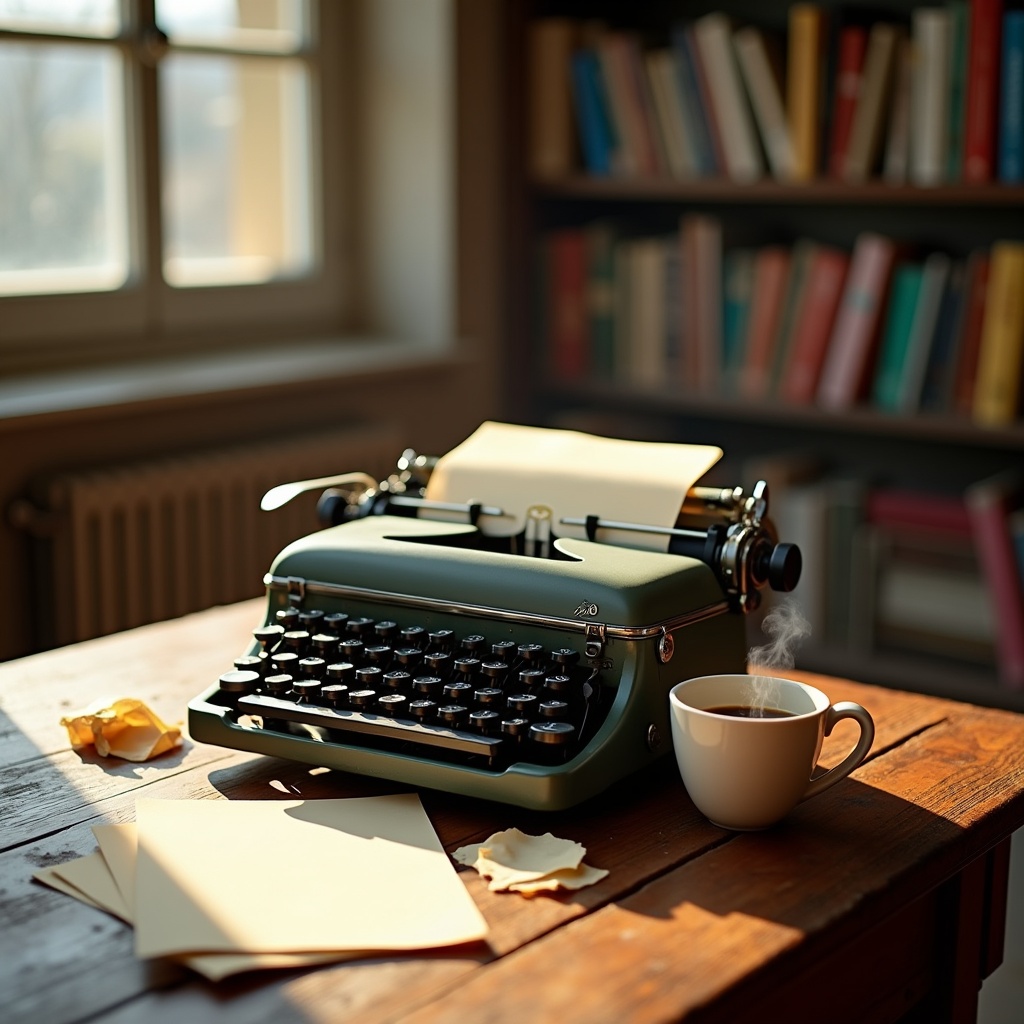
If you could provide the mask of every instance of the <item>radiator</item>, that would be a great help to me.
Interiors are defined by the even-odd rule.
[[[22,525],[31,527],[35,538],[34,607],[40,648],[59,646],[261,594],[263,576],[277,552],[291,541],[320,527],[314,510],[320,491],[309,493],[270,513],[259,510],[260,497],[278,483],[358,470],[380,479],[392,472],[404,446],[391,426],[382,425],[303,435],[104,468],[56,473],[33,483],[31,513],[22,502]]]

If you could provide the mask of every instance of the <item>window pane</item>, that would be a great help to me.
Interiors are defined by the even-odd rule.
[[[252,49],[283,53],[297,50],[305,39],[306,7],[304,0],[156,0],[156,21],[175,44],[187,43]]]
[[[127,189],[123,105],[124,73],[120,56],[112,47],[0,44],[0,204],[0,294],[107,290],[123,285],[128,275]]]
[[[120,22],[118,0],[0,0],[0,26],[28,31],[72,33],[100,36],[112,36],[117,34]]]
[[[253,283],[302,274],[312,266],[308,75],[302,64],[296,61],[176,55],[162,62],[160,84],[164,180],[165,278],[173,285]]]

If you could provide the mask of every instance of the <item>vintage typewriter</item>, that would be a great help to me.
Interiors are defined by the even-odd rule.
[[[189,732],[200,741],[537,809],[560,809],[582,801],[671,750],[667,692],[675,682],[694,675],[746,671],[744,613],[756,608],[764,587],[786,592],[796,585],[802,564],[798,547],[779,542],[767,514],[768,492],[762,481],[749,492],[695,484],[722,452],[717,448],[616,441],[565,431],[488,424],[441,460],[406,451],[393,475],[381,483],[361,473],[277,487],[263,499],[270,508],[303,489],[324,488],[318,506],[325,528],[284,548],[266,575],[267,605],[251,646],[189,706]],[[694,478],[651,483],[661,460],[669,472]]]

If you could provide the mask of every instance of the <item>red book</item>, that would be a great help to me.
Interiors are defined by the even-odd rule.
[[[965,500],[958,496],[920,492],[895,488],[880,488],[872,491],[865,500],[865,521],[889,528],[905,529],[914,532],[924,530],[968,538],[972,536],[972,523]]]
[[[965,181],[974,183],[989,182],[995,177],[995,162],[1000,81],[1000,55],[1003,0],[971,0],[964,134],[964,156],[963,175]]]
[[[965,496],[973,527],[976,551],[989,591],[996,628],[996,644],[1001,682],[1012,689],[1024,689],[1024,587],[1021,580],[1010,525],[1010,514],[1024,505],[1024,479],[1019,474],[1009,473],[988,478],[970,486]]]
[[[740,394],[749,398],[762,398],[768,394],[773,358],[773,345],[782,308],[790,266],[790,253],[786,248],[779,246],[767,246],[758,250],[755,256],[754,277],[745,348],[745,360],[740,372],[739,387]]]
[[[967,270],[967,282],[965,288],[965,308],[955,384],[953,411],[960,415],[971,416],[973,409],[975,384],[987,295],[990,261],[988,252],[976,251],[969,258]]]
[[[785,400],[801,403],[811,403],[815,396],[830,337],[838,309],[849,264],[849,255],[842,250],[819,246],[812,259],[802,304],[797,316],[789,361],[783,372],[781,395]]]
[[[849,25],[840,30],[837,44],[836,67],[831,121],[832,129],[829,144],[828,167],[830,176],[843,179],[845,161],[858,98],[860,93],[863,66],[868,36],[867,30],[863,26]]]
[[[548,262],[549,274],[547,331],[550,364],[555,375],[562,380],[576,380],[588,373],[587,258],[586,236],[582,230],[567,229],[554,232],[548,238]]]
[[[824,407],[838,409],[850,407],[863,397],[873,370],[881,321],[896,255],[896,246],[891,239],[868,231],[857,238],[832,332],[830,336],[816,396],[818,403]]]

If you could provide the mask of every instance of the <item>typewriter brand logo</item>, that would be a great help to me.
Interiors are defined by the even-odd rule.
[[[599,611],[597,603],[582,601],[575,610],[574,615],[578,618],[592,618],[597,616]]]

